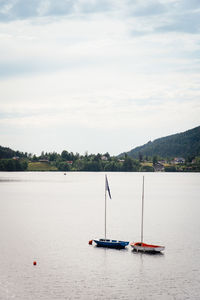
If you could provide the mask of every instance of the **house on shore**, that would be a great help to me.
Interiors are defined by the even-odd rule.
[[[185,163],[185,159],[181,157],[178,157],[174,158],[175,159],[171,162],[174,164],[184,164]]]

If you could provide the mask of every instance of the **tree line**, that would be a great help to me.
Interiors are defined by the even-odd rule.
[[[52,165],[56,166],[59,171],[140,171],[141,166],[139,161],[131,158],[126,155],[122,160],[118,158],[110,155],[108,152],[104,154],[88,154],[87,152],[83,155],[76,153],[70,152],[63,150],[61,154],[55,152],[51,153],[46,153],[42,152],[40,157],[34,156],[32,157],[32,161],[49,161]]]
[[[26,171],[28,166],[28,162],[26,160],[20,161],[21,160],[7,159],[0,159],[0,171]]]
[[[102,154],[88,154],[88,152],[82,155],[64,150],[60,153],[54,152],[43,152],[37,156],[37,155],[25,152],[14,151],[8,148],[2,147],[0,145],[0,171],[24,171],[29,170],[30,165],[36,163],[41,167],[41,164],[45,165],[47,171],[50,166],[55,170],[62,171],[89,171],[134,172],[152,172],[157,171],[176,172],[191,171],[200,172],[200,157],[193,158],[192,156],[187,159],[184,164],[180,164],[174,165],[169,158],[165,159],[159,156],[154,155],[153,157],[144,155],[140,152],[138,154],[138,158],[133,158],[128,155],[128,153],[124,153],[123,156],[110,156],[109,152]],[[162,166],[161,162],[163,163],[164,159],[166,163]]]

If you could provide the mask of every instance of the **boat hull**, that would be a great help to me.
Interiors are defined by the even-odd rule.
[[[164,251],[165,247],[163,246],[153,245],[142,243],[131,243],[130,246],[136,251],[145,252],[154,253],[158,253]]]
[[[109,248],[122,249],[129,245],[129,242],[125,241],[110,240],[108,239],[100,239],[98,240],[94,240],[94,243],[95,241],[97,247],[104,247]]]

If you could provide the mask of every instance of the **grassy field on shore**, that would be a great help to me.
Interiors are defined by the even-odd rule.
[[[47,162],[29,162],[28,165],[28,169],[26,170],[31,171],[58,171],[57,167],[54,166]]]

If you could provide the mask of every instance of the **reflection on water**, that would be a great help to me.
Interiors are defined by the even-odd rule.
[[[21,300],[36,299],[155,299],[199,299],[200,265],[200,242],[199,238],[200,224],[199,212],[200,174],[179,174],[151,173],[145,174],[145,183],[144,240],[148,243],[162,244],[166,246],[164,254],[154,254],[134,252],[130,246],[121,250],[103,248],[87,245],[90,239],[102,237],[104,232],[104,173],[68,173],[65,177],[62,172],[51,173],[45,172],[40,173],[34,172],[11,173],[1,172],[0,177],[0,239],[1,243],[0,252],[1,271],[0,276],[0,299],[17,299]],[[141,212],[141,195],[142,173],[109,173],[109,182],[113,198],[107,202],[107,226],[109,238],[127,240],[131,242],[140,240]],[[37,261],[37,266],[33,266],[33,261]]]
[[[0,178],[0,182],[12,182],[17,181],[15,182],[22,181],[17,179],[12,178],[14,179],[10,178]]]
[[[144,255],[157,256],[155,257],[159,256],[163,256],[165,254],[162,252],[147,252],[137,251],[134,249],[133,248],[132,253],[142,256],[141,257]]]

